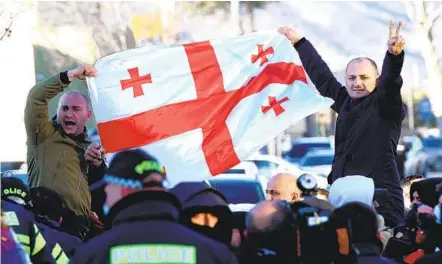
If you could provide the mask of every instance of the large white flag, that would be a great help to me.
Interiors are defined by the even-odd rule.
[[[98,73],[95,78],[87,79],[94,113],[103,146],[108,154],[128,149],[141,147],[157,158],[165,167],[169,181],[173,184],[183,181],[204,179],[222,173],[261,148],[282,132],[307,116],[330,106],[334,101],[319,95],[315,89],[307,85],[307,79],[303,68],[294,62],[300,60],[290,42],[275,30],[230,38],[225,38],[158,49],[143,47],[113,54],[102,58],[95,63]]]

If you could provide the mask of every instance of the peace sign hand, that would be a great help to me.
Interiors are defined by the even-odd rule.
[[[402,21],[399,21],[397,29],[395,31],[394,21],[390,20],[389,30],[388,49],[389,52],[394,55],[399,55],[403,50],[405,45],[405,41],[403,37],[400,34],[401,29],[403,24],[402,25]]]

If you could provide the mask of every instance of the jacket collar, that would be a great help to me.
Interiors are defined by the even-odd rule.
[[[178,221],[179,218],[180,204],[177,198],[172,194],[165,191],[141,191],[129,195],[116,203],[111,209],[109,215],[109,219],[113,226],[122,222],[136,221],[161,218],[162,219],[167,219],[173,221]]]
[[[63,137],[68,137],[75,141],[87,141],[88,137],[87,129],[85,126],[82,133],[74,137],[66,134],[65,133],[60,124],[57,123],[56,118],[57,120],[57,115],[56,115],[52,118],[51,122],[55,129],[56,129],[61,133]]]
[[[57,222],[53,220],[52,220],[45,216],[36,215],[36,218],[37,222],[41,223],[50,227],[54,229],[60,229],[61,224]]]

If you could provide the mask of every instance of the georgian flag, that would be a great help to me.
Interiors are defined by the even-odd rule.
[[[182,181],[201,180],[222,173],[261,148],[282,132],[307,116],[328,107],[334,102],[330,99],[320,96],[314,88],[308,86],[304,69],[294,62],[300,60],[290,42],[275,29],[236,37],[225,38],[155,49],[148,47],[142,47],[113,54],[99,59],[94,65],[98,72],[97,77],[88,79],[89,91],[101,141],[108,155],[131,148],[142,148],[158,159],[165,167],[169,181],[173,185]]]

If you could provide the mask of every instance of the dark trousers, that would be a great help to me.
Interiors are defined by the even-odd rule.
[[[61,224],[61,229],[66,232],[70,234],[80,238],[82,241],[86,241],[89,235],[90,227],[91,225],[88,216],[78,216],[74,214],[71,210],[67,209],[66,209],[63,215],[63,220]]]

